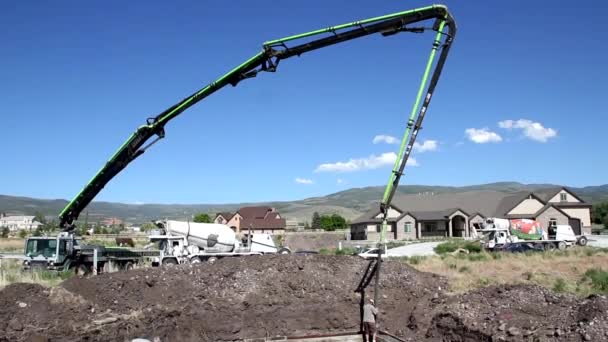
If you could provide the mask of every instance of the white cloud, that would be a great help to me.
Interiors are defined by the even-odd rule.
[[[400,143],[400,140],[392,136],[386,135],[378,135],[374,137],[373,142],[374,144],[383,143],[392,144],[396,144]]]
[[[497,124],[501,128],[510,130],[513,129],[521,129],[524,135],[530,139],[540,142],[545,142],[549,139],[557,136],[557,131],[552,128],[548,128],[544,127],[541,123],[525,119],[521,119],[516,121],[512,120],[507,120],[501,121]]]
[[[314,182],[314,181],[310,179],[300,178],[296,178],[295,181],[296,183],[303,184],[313,184]]]
[[[465,134],[467,135],[468,139],[478,144],[490,143],[493,142],[502,142],[502,137],[496,133],[491,131],[487,128],[483,128],[479,129],[475,128],[469,128],[465,130]]]
[[[314,172],[353,172],[363,170],[376,169],[387,166],[393,166],[397,157],[396,153],[392,152],[387,152],[380,155],[370,155],[369,157],[361,158],[354,158],[345,162],[341,161],[333,163],[326,163],[319,165]],[[413,158],[409,158],[407,166],[419,166],[418,162]]]
[[[345,181],[343,179],[339,178],[337,180],[337,184],[343,184]]]
[[[415,142],[413,148],[415,152],[421,153],[429,151],[436,151],[438,148],[438,142],[435,140],[424,140],[421,144],[417,142]]]

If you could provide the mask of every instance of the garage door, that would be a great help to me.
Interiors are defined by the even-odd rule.
[[[577,235],[581,235],[581,223],[580,219],[569,219],[569,224],[572,228],[575,234]]]

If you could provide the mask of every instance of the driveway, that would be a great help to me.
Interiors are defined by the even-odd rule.
[[[588,241],[588,246],[597,247],[608,248],[608,235],[587,235]]]
[[[401,257],[423,256],[435,255],[434,248],[442,242],[440,240],[435,242],[430,242],[414,243],[407,245],[390,249],[389,250],[389,255],[393,255]]]

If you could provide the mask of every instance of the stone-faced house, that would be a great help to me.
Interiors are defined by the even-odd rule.
[[[405,195],[395,198],[388,214],[389,222],[387,239],[422,239],[432,237],[469,237],[474,229],[478,229],[487,216],[512,219],[523,218],[539,220],[545,227],[555,224],[570,224],[576,234],[591,234],[591,204],[586,203],[572,191],[563,187],[561,188],[542,189],[531,192],[524,191],[513,193],[490,191],[475,191],[456,193]],[[351,236],[352,240],[376,239],[381,227],[381,215],[378,205],[351,223]]]

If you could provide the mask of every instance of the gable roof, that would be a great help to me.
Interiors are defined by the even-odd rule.
[[[242,218],[240,225],[241,232],[250,229],[284,229],[286,226],[286,221],[284,218],[277,218],[277,215],[280,216],[279,212],[268,206],[252,206],[248,207],[242,207],[237,212]],[[277,214],[276,215],[268,215],[272,213]]]
[[[572,217],[562,210],[556,205],[558,203],[547,203],[541,208],[536,212],[532,214],[519,214],[505,215],[506,218],[518,218],[535,219],[548,209],[552,207],[553,208],[565,216],[570,219]]]
[[[535,191],[534,193],[538,194],[538,196],[542,198],[544,202],[547,202],[561,192],[562,190],[567,192],[582,203],[585,203],[585,201],[581,199],[578,195],[566,187],[557,187],[553,188],[541,189]]]
[[[222,216],[226,221],[229,221],[235,214],[236,213],[225,212],[221,212],[216,214],[216,219],[218,216]]]
[[[514,195],[506,197],[501,201],[496,209],[494,216],[499,217],[507,215],[509,212],[519,205],[519,204],[530,196],[538,200],[540,203],[544,204],[547,202],[541,198],[533,192],[520,192]]]
[[[244,220],[245,219],[264,219],[269,211],[273,211],[272,207],[266,206],[250,206],[248,207],[241,207],[238,211],[238,212]]]

